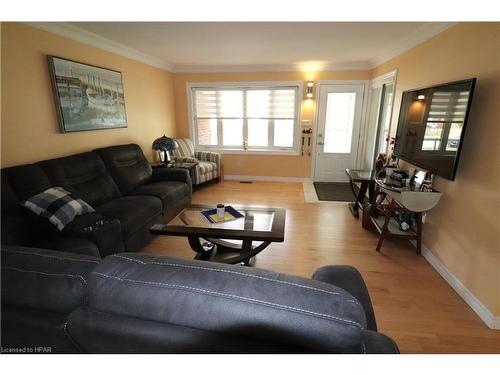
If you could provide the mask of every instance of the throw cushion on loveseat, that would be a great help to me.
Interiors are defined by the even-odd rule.
[[[68,224],[73,221],[76,216],[89,213],[94,212],[93,208],[81,199],[74,199],[69,192],[60,187],[53,187],[31,197],[21,203],[25,207],[34,213],[38,215],[46,218],[61,231]]]

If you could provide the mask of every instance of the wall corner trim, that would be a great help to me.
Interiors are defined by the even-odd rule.
[[[173,72],[173,65],[162,60],[143,53],[134,49],[75,26],[69,24],[64,22],[24,22],[26,25],[45,31],[82,43],[113,53],[117,55],[131,59],[169,72]]]
[[[490,329],[500,330],[500,316],[494,316],[492,312],[483,304],[479,300],[471,291],[467,289],[459,279],[449,271],[446,267],[425,245],[422,245],[422,255],[448,283],[457,293],[472,309]],[[415,246],[416,246],[416,241],[409,241]]]

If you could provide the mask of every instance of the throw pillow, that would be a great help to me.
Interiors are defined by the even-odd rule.
[[[38,215],[46,218],[61,231],[68,224],[73,221],[76,216],[96,211],[88,204],[80,199],[74,199],[69,192],[61,187],[52,187],[20,203],[22,205],[34,213]]]

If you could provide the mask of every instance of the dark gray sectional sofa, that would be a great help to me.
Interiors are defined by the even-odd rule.
[[[150,237],[149,227],[157,221],[159,217],[177,204],[187,203],[191,201],[192,188],[190,176],[186,170],[170,168],[152,169],[139,146],[134,144],[128,144],[97,149],[93,151],[45,161],[2,169],[1,174],[1,192],[2,244],[39,247],[103,257],[109,254],[126,251],[136,251],[146,244]],[[53,186],[59,186],[72,193],[74,197],[82,199],[96,209],[95,213],[79,216],[61,232],[45,219],[37,216],[21,206],[20,202]]]
[[[368,291],[359,272],[350,266],[325,266],[316,271],[312,280],[254,268],[136,253],[113,254],[104,259],[83,255],[40,249],[2,246],[2,299],[1,330],[2,350],[14,351],[18,348],[47,348],[54,353],[358,353],[399,353],[396,344],[388,337],[378,332]]]
[[[190,202],[192,190],[189,174],[185,169],[151,169],[138,145],[123,145],[98,149],[91,152],[9,168],[2,169],[1,321],[1,344],[3,352],[64,353],[399,353],[396,344],[388,337],[378,332],[372,305],[365,283],[357,270],[348,266],[327,266],[321,268],[309,279],[246,267],[136,253],[149,239],[149,228],[159,217],[177,204]],[[54,186],[60,186],[93,206],[97,212],[79,216],[62,231],[21,206],[21,201]]]

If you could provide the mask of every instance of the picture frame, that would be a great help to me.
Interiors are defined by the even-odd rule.
[[[55,56],[48,54],[47,59],[57,115],[61,133],[122,128],[127,128],[127,122],[122,75],[120,71],[105,68]]]

